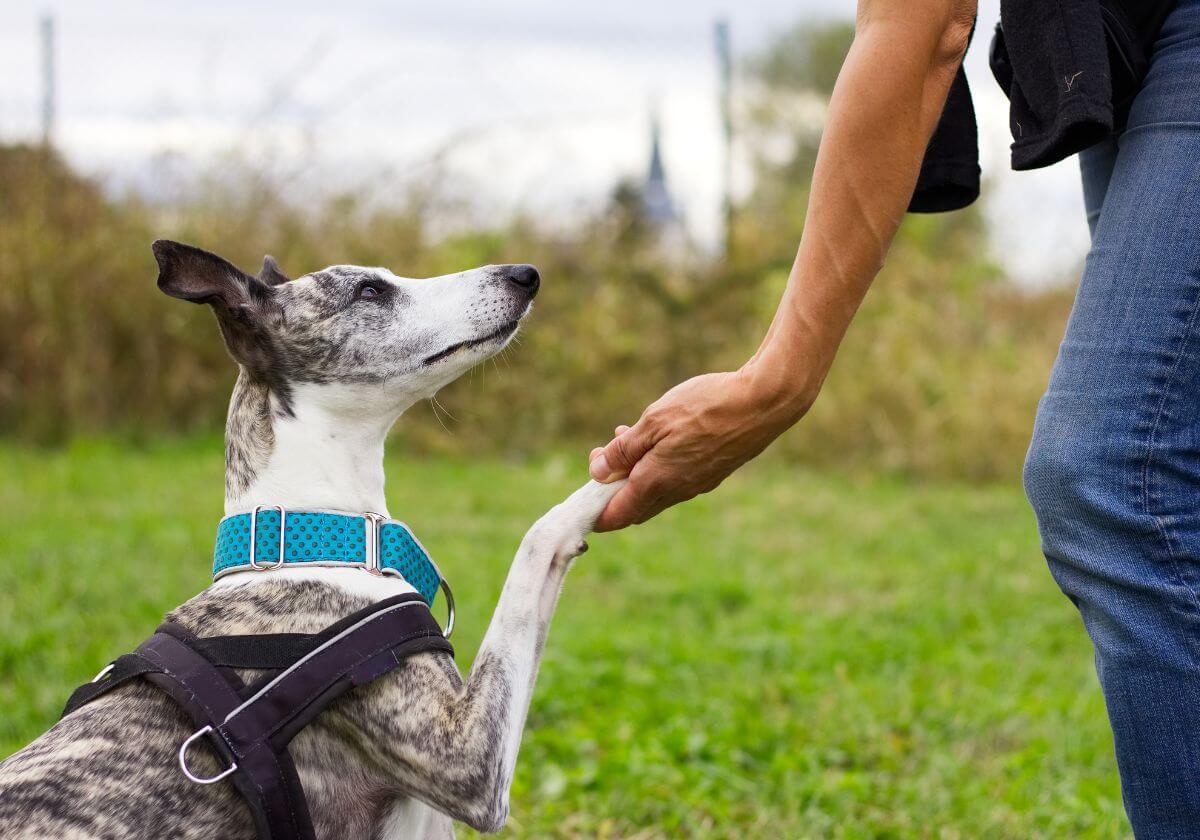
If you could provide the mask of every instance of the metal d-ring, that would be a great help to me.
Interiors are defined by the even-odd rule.
[[[212,725],[206,725],[194,733],[183,742],[178,754],[179,764],[184,775],[192,782],[203,785],[213,784],[226,778],[239,768],[235,761],[230,761],[230,766],[220,773],[211,777],[199,777],[191,772],[187,763],[187,753],[192,744],[201,737],[214,733]]]
[[[440,581],[440,588],[444,592],[447,606],[447,622],[443,634],[444,638],[450,638],[454,628],[455,622],[455,604],[452,591],[447,581],[443,577]]]
[[[278,569],[284,565],[285,559],[286,511],[284,507],[279,505],[257,505],[251,513],[250,534],[250,548],[249,552],[251,568],[256,571],[266,571]],[[266,509],[273,509],[278,511],[280,515],[279,558],[275,564],[258,564],[257,559],[257,544],[256,540],[257,524],[257,519],[260,511]]]

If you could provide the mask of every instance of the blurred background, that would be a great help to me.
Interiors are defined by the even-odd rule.
[[[737,367],[756,348],[785,283],[801,230],[827,99],[853,32],[853,0],[397,2],[5,2],[0,11],[0,505],[0,701],[15,712],[0,724],[0,755],[17,748],[53,720],[65,691],[142,633],[164,609],[199,589],[220,502],[219,437],[234,373],[208,313],[157,293],[150,241],[167,236],[214,250],[250,271],[270,252],[293,277],[337,262],[387,266],[402,276],[430,276],[493,262],[535,262],[546,284],[518,347],[409,413],[393,436],[395,504],[469,586],[461,649],[470,653],[521,530],[583,476],[585,453],[675,382],[704,371]],[[967,66],[980,119],[984,198],[968,211],[908,218],[811,415],[722,491],[613,538],[564,603],[531,719],[510,831],[523,836],[1122,836],[1119,795],[1086,636],[1045,572],[1019,485],[1020,465],[1088,243],[1075,162],[1019,175],[1008,170],[1007,104],[985,66],[999,2],[985,0]],[[113,573],[105,556],[192,558]],[[614,614],[632,616],[626,636],[601,633]],[[67,501],[94,517],[85,528],[58,509]],[[60,686],[32,676],[60,672]]]
[[[460,399],[470,383],[447,392],[450,436],[428,411],[406,426],[406,437],[422,448],[530,453],[554,443],[593,444],[672,384],[701,371],[739,365],[755,348],[783,286],[799,238],[824,105],[853,30],[849,0],[751,0],[725,12],[712,2],[614,3],[591,9],[553,2],[300,5],[121,2],[5,5],[0,38],[0,431],[42,443],[80,436],[189,434],[219,429],[232,372],[206,318],[157,294],[148,243],[161,235],[196,243],[252,269],[269,252],[294,276],[338,262],[388,266],[403,276],[425,276],[503,260],[536,262],[548,283],[516,364],[489,373],[488,400]],[[1020,175],[1007,170],[1006,104],[983,63],[994,3],[968,62],[981,117],[986,198],[971,210],[941,217],[910,219],[812,417],[778,449],[797,458],[972,478],[1015,476],[1074,278],[1087,244],[1075,164]]]

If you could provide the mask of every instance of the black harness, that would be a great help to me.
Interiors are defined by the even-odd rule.
[[[97,679],[74,690],[64,710],[64,716],[133,679],[143,679],[165,692],[189,715],[198,729],[182,743],[178,757],[182,771],[193,783],[210,784],[229,777],[251,809],[260,840],[314,840],[314,831],[301,784],[287,748],[292,738],[340,694],[385,675],[417,652],[453,650],[420,594],[412,593],[386,599],[343,619],[319,633],[199,637],[177,624],[166,622],[134,652],[117,658]],[[188,767],[188,750],[202,738],[213,747],[224,769],[213,777],[197,777]],[[269,673],[246,686],[233,669],[262,669]]]

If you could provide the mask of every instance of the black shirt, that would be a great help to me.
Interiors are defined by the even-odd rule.
[[[1045,167],[1094,144],[1124,127],[1130,105],[1144,78],[1152,45],[1175,0],[1001,0],[1001,19],[991,44],[990,61],[993,74],[1009,98],[1013,169],[1024,170]],[[959,67],[940,120],[928,146],[909,211],[937,212],[965,207],[978,197],[980,176],[975,113],[965,75]]]

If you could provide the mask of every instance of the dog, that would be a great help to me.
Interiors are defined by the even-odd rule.
[[[227,417],[225,496],[226,515],[272,506],[298,510],[328,509],[386,514],[383,461],[385,436],[401,413],[503,348],[515,336],[540,287],[539,273],[530,265],[490,266],[428,280],[403,279],[385,269],[340,265],[290,280],[270,256],[254,277],[213,253],[162,239],[154,244],[162,292],[211,307],[238,372]],[[537,521],[521,541],[486,635],[465,682],[448,653],[418,653],[390,674],[338,698],[294,738],[291,749],[319,838],[448,838],[456,820],[487,833],[505,825],[516,758],[546,635],[566,573],[603,508],[621,485],[588,483]],[[180,708],[158,689],[136,679],[66,716],[32,744],[0,763],[0,838],[157,838],[251,840],[256,836],[247,806],[228,782],[199,786],[184,778],[176,761],[181,742],[196,728]],[[167,616],[199,636],[263,633],[313,633],[381,599],[415,590],[404,579],[351,568],[287,567],[226,575]],[[197,756],[196,765],[220,768],[212,755]]]

